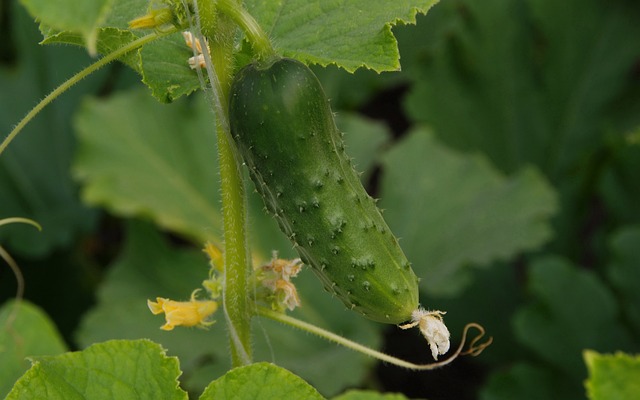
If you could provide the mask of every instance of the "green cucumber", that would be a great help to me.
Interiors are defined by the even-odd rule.
[[[282,58],[268,64],[250,64],[238,72],[231,87],[229,111],[229,121],[232,135],[269,212],[275,216],[282,231],[288,236],[304,263],[311,266],[328,291],[334,293],[348,307],[375,321],[396,324],[411,319],[411,313],[418,308],[418,279],[372,198],[366,192],[346,153],[342,135],[337,128],[327,98],[315,74],[304,64],[292,59]]]

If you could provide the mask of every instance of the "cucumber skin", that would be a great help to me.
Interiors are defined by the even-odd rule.
[[[281,229],[291,241],[304,263],[311,266],[328,291],[335,294],[348,307],[375,321],[396,324],[409,320],[413,311],[418,308],[418,279],[371,197],[367,194],[345,151],[342,135],[336,127],[328,100],[315,74],[304,64],[292,59],[282,58],[268,65],[250,64],[237,73],[231,88],[229,113],[231,133],[248,168],[252,179],[268,210],[277,220]]]

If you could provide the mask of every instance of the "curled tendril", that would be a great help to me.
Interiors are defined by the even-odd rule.
[[[10,314],[5,321],[4,328],[7,329],[10,327],[17,316],[17,311],[24,294],[24,278],[20,269],[18,265],[8,252],[0,245],[0,258],[5,261],[10,268],[14,274],[16,279],[17,284],[17,288],[15,298],[14,307]]]
[[[16,279],[17,287],[15,298],[14,307],[10,314],[5,321],[4,328],[8,330],[17,316],[17,312],[24,294],[24,290],[25,284],[23,275],[17,263],[5,249],[0,245],[0,259],[4,260],[14,274]],[[42,229],[38,223],[28,218],[14,217],[0,219],[0,226],[7,225],[13,223],[22,223],[30,225],[41,231]]]
[[[433,370],[449,364],[462,355],[478,356],[486,348],[493,342],[493,337],[489,337],[486,341],[479,343],[486,333],[484,327],[476,323],[468,323],[464,328],[460,344],[454,353],[450,355],[447,359],[437,362],[425,364],[417,364],[402,362],[406,365],[399,365],[399,366],[414,370]],[[479,332],[469,343],[469,347],[464,351],[467,340],[467,335],[472,328],[476,328]]]
[[[485,342],[478,344],[479,341],[485,336],[485,332],[484,328],[480,325],[476,323],[470,323],[465,326],[465,329],[463,335],[463,339],[462,343],[464,344],[467,332],[470,328],[474,328],[478,329],[480,333],[470,341],[468,349],[460,354],[463,355],[477,356],[482,353],[484,349],[491,345],[493,341],[493,337],[489,337]]]

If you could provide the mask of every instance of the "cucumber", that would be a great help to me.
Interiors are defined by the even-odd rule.
[[[412,312],[418,308],[418,280],[408,261],[372,199],[364,189],[350,159],[346,154],[341,132],[337,129],[328,100],[316,76],[306,65],[293,59],[281,58],[266,64],[251,64],[240,70],[234,79],[230,92],[229,119],[231,133],[248,168],[252,179],[268,210],[274,216],[305,264],[310,265],[328,291],[335,294],[348,307],[375,321],[397,324],[410,319]]]

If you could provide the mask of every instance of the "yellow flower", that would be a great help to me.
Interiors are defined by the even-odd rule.
[[[181,302],[158,297],[155,302],[148,300],[148,307],[154,315],[165,313],[166,323],[160,328],[167,331],[173,330],[175,326],[185,326],[190,327],[194,326],[205,327],[213,324],[212,321],[205,320],[216,311],[218,307],[217,302],[209,300],[196,300],[195,297],[197,290],[193,292],[190,300],[185,302]]]
[[[174,17],[173,12],[167,8],[160,9],[153,9],[148,11],[148,14],[137,18],[129,22],[129,29],[141,29],[158,28],[164,25],[166,25],[173,22]]]

